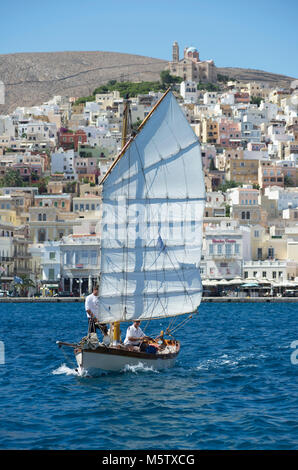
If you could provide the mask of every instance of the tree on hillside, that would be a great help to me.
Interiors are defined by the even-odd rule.
[[[226,181],[226,182],[218,186],[217,190],[219,191],[226,192],[227,190],[228,189],[237,187],[242,186],[242,183],[239,183],[235,181]]]
[[[215,159],[211,158],[209,168],[210,171],[216,170],[216,166],[215,165],[214,160]]]
[[[256,97],[252,96],[250,100],[250,103],[253,104],[257,104],[258,108],[259,107],[262,100],[262,98],[260,97]]]
[[[173,84],[180,83],[183,81],[181,77],[171,75],[169,71],[170,70],[164,70],[160,72],[160,77],[162,85],[166,88]]]
[[[0,180],[0,186],[5,187],[22,187],[24,183],[19,171],[10,168]]]
[[[213,91],[219,91],[220,89],[220,87],[219,86],[212,83],[198,83],[197,86],[197,90],[204,90],[212,92]]]
[[[284,175],[284,185],[285,187],[290,186],[295,186],[294,182],[292,180],[288,175]]]

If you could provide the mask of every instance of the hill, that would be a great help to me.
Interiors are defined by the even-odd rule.
[[[87,52],[62,52],[40,53],[23,53],[0,55],[0,80],[5,83],[6,95],[6,105],[0,105],[0,114],[12,111],[15,107],[38,104],[48,100],[55,95],[77,96],[88,96],[98,86],[112,79],[123,81],[129,80],[134,81],[154,81],[159,80],[161,71],[167,67],[168,61],[143,56],[110,52],[91,51]],[[288,85],[292,78],[265,72],[247,69],[219,68],[220,73],[241,80],[264,80],[277,86]]]
[[[294,78],[279,74],[276,74],[260,70],[252,69],[248,69],[232,67],[225,67],[221,68],[217,68],[218,73],[229,76],[230,78],[235,79],[241,81],[253,81],[260,82],[260,81],[268,83],[269,86],[288,87],[291,82]]]

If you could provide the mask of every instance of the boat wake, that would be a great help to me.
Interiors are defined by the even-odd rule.
[[[146,366],[141,362],[139,362],[139,363],[135,365],[130,365],[128,364],[121,370],[126,373],[128,372],[131,373],[131,372],[136,374],[139,372],[151,372],[158,373],[158,371],[151,366],[151,367]]]

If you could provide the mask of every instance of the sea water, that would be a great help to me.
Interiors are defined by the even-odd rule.
[[[86,334],[87,322],[82,303],[46,304],[38,303],[14,304],[0,304],[0,336],[4,356],[0,364],[1,407],[0,449],[257,449],[297,449],[298,428],[297,423],[297,356],[292,343],[298,340],[297,319],[297,304],[276,303],[252,304],[203,303],[196,316],[177,332],[176,336],[182,345],[175,368],[158,372],[141,364],[126,368],[118,373],[104,373],[97,377],[79,376],[71,349],[57,349],[56,340],[77,341]],[[150,335],[157,334],[166,326],[164,322],[156,321],[151,323],[146,331]]]

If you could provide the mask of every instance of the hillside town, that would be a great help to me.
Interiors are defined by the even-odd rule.
[[[168,71],[162,72],[160,85],[164,87],[171,85],[180,106],[201,143],[201,154],[206,186],[206,202],[203,225],[203,253],[200,266],[205,296],[298,296],[298,80],[292,81],[288,88],[279,88],[265,82],[240,82],[218,74],[212,60],[200,61],[198,50],[194,47],[184,48],[184,56],[181,60],[177,42],[173,46],[173,60],[169,63]],[[10,114],[0,116],[0,296],[81,296],[90,292],[99,279],[100,273],[101,180],[121,150],[123,110],[126,100],[125,91],[129,92],[132,126],[134,132],[162,96],[163,87],[145,82],[130,84],[112,81],[97,88],[90,97],[55,96],[49,101],[30,107],[18,107]]]

